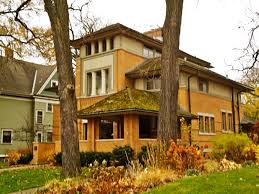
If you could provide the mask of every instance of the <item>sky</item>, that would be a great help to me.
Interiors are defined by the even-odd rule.
[[[230,71],[233,65],[240,68],[239,63],[241,62],[237,60],[241,53],[238,49],[245,48],[248,42],[248,33],[251,18],[256,10],[259,11],[259,0],[184,0],[181,34],[180,41],[180,49],[193,55],[209,62],[215,67],[214,71],[233,79],[240,79],[240,74],[235,71]],[[92,0],[92,2],[89,6],[89,10],[95,17],[99,17],[103,23],[120,23],[141,32],[147,31],[162,26],[165,18],[165,12],[166,6],[164,0]]]

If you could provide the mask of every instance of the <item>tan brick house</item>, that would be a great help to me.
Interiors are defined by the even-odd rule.
[[[161,60],[162,39],[160,30],[153,30],[143,34],[120,24],[114,24],[72,42],[72,46],[80,50],[80,55],[77,60],[76,73],[76,90],[78,110],[78,122],[80,133],[80,151],[110,151],[116,146],[129,144],[137,153],[142,145],[156,140],[157,122],[159,107],[159,100]],[[240,129],[240,121],[243,116],[240,100],[241,92],[249,92],[251,88],[213,72],[213,67],[210,63],[179,50],[180,79],[179,84],[179,101],[178,118],[184,118],[191,126],[191,140],[187,131],[181,130],[179,121],[179,142],[186,144],[192,143],[209,144],[214,136],[224,133],[238,133]],[[51,149],[55,152],[60,152],[60,130],[59,107],[55,106],[53,110],[55,115],[53,133],[55,138]],[[45,154],[41,152],[35,152],[35,155]],[[44,146],[35,143],[36,147]]]

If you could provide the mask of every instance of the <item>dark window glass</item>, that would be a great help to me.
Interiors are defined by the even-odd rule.
[[[224,112],[222,112],[222,130],[224,131],[228,130],[226,128],[226,113]]]
[[[199,86],[199,91],[205,92],[208,93],[208,81],[207,80],[199,79],[198,88]]]
[[[100,128],[100,132],[99,137],[101,139],[113,139],[113,122],[108,120],[101,120]]]
[[[87,123],[83,123],[83,140],[87,140],[87,131],[88,133]]]
[[[158,117],[156,116],[139,116],[139,138],[157,138],[157,123]]]
[[[47,142],[52,142],[52,132],[47,132]]]
[[[106,41],[105,38],[102,42],[103,51],[104,53],[107,49],[106,45]]]
[[[204,125],[203,120],[203,116],[200,115],[199,118],[199,130],[200,132],[204,132]]]
[[[38,124],[42,124],[43,118],[43,112],[41,111],[37,111],[37,122]]]
[[[2,143],[11,143],[12,133],[12,131],[3,131],[2,134],[3,132]]]
[[[213,117],[210,117],[210,127],[211,133],[215,133],[215,121]]]

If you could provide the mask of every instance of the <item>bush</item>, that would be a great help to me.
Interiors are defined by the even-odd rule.
[[[246,146],[243,150],[242,156],[244,157],[245,161],[252,161],[254,162],[259,161],[259,145],[251,144],[250,144]]]
[[[245,159],[243,155],[242,154],[243,151],[246,146],[252,143],[252,142],[248,137],[246,134],[225,134],[227,135],[223,135],[216,137],[215,141],[213,143],[212,157],[215,159],[219,161],[226,157],[227,160],[231,160],[237,162],[235,163],[240,163],[244,161]]]
[[[219,170],[224,171],[233,170],[240,169],[241,167],[241,165],[234,162],[235,161],[230,161],[226,159],[222,159],[224,160],[220,161],[219,166]]]
[[[30,162],[33,158],[33,154],[30,152],[22,154],[17,162],[17,164],[29,164]]]
[[[111,165],[112,155],[110,152],[80,152],[80,162],[82,167],[87,166],[94,163],[94,161],[97,161],[98,163],[102,163],[104,159],[107,163],[107,165]],[[60,153],[54,155],[55,164],[58,165],[62,165],[62,154]]]
[[[139,162],[143,165],[145,165],[145,160],[146,162],[148,154],[147,150],[147,146],[145,145],[146,146],[142,146],[140,152],[138,154],[138,158]]]
[[[112,152],[112,157],[115,162],[115,164],[121,166],[126,166],[132,159],[133,161],[134,156],[134,152],[132,148],[130,146],[126,145],[126,146],[115,147]]]
[[[205,172],[210,173],[217,172],[219,168],[219,163],[217,161],[213,160],[206,160],[204,164],[204,170]]]
[[[7,153],[8,157],[8,164],[9,166],[14,165],[16,165],[18,161],[20,158],[21,154],[19,152],[15,151],[11,151]]]
[[[199,150],[197,147],[191,146],[178,146],[173,142],[172,142],[166,154],[167,154],[168,160],[167,158],[167,162],[171,168],[175,169],[182,173],[183,173],[188,169],[204,170],[203,169],[204,159],[202,153],[203,150]]]

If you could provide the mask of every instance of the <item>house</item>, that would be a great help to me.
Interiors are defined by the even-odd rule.
[[[57,69],[55,65],[48,65],[50,66],[36,64],[14,59],[11,51],[11,55],[4,56],[0,56],[0,155],[5,156],[9,151],[25,149],[32,144],[32,141],[41,142],[52,142],[53,116],[53,104],[58,104],[59,102],[56,93],[47,91],[45,89],[58,84]]]
[[[76,79],[76,90],[78,113],[78,121],[80,136],[80,151],[111,151],[114,147],[129,144],[137,153],[142,145],[156,141],[159,105],[159,94],[161,82],[160,76],[161,68],[161,58],[162,44],[161,29],[153,30],[143,34],[120,24],[114,24],[72,42],[72,46],[80,50],[80,55],[77,60]],[[249,92],[251,88],[214,72],[213,67],[210,63],[179,50],[178,61],[180,68],[178,114],[179,125],[178,132],[179,144],[209,144],[214,136],[226,133],[238,133],[240,129],[240,121],[243,116],[240,100],[242,92]],[[59,124],[59,106],[54,106],[54,122]],[[56,138],[53,150],[60,153],[60,138]],[[60,128],[57,124],[53,129],[56,134],[60,134]],[[40,149],[41,144],[35,144],[36,149]]]

